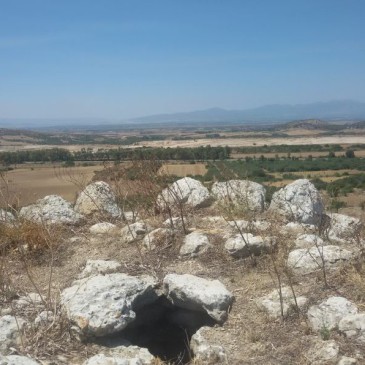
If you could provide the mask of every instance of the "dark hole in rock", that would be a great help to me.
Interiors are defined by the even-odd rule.
[[[189,347],[191,337],[198,329],[204,326],[213,326],[216,322],[204,312],[193,311],[179,308],[173,305],[164,297],[160,297],[157,301],[136,311],[136,320],[120,333],[109,338],[99,339],[99,343],[106,346],[115,346],[122,345],[127,343],[141,347],[147,348],[151,354],[169,363],[177,365],[187,364],[191,360],[190,345]]]

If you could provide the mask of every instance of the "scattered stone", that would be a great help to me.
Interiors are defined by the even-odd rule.
[[[152,365],[154,362],[154,358],[146,348],[141,348],[137,346],[119,346],[105,351],[105,353],[99,354],[92,357],[82,364],[84,365]]]
[[[265,239],[260,236],[255,236],[250,233],[243,233],[241,234],[236,234],[235,236],[228,239],[225,244],[225,248],[230,255],[236,258],[244,258],[253,255],[257,256],[269,251],[270,247],[270,243],[268,239]]]
[[[315,247],[321,247],[325,245],[325,242],[318,236],[314,234],[300,234],[295,241],[295,247],[297,248],[301,248],[305,249]]]
[[[79,223],[84,217],[73,209],[71,204],[61,197],[57,195],[49,195],[41,199],[40,199],[34,204],[21,208],[19,215],[21,218],[41,224],[71,224],[73,225]]]
[[[146,224],[142,222],[137,222],[135,223],[126,225],[126,226],[122,228],[120,232],[121,236],[121,241],[124,243],[132,243],[136,241],[140,240],[145,236],[148,231],[150,231],[150,227]]]
[[[43,305],[44,301],[42,297],[39,293],[29,293],[26,295],[22,296],[18,299],[15,301],[15,305],[17,308],[21,308],[30,307],[39,306]]]
[[[328,232],[328,238],[333,241],[336,241],[341,243],[345,243],[354,241],[359,234],[361,229],[362,225],[360,220],[356,218],[336,213],[332,213],[330,216],[330,224]]]
[[[269,210],[279,214],[294,222],[317,225],[320,222],[322,214],[324,214],[324,208],[320,194],[313,184],[308,179],[299,179],[281,189],[273,194]]]
[[[298,309],[302,309],[307,303],[307,298],[303,296],[297,296],[294,299],[293,293],[291,289],[287,287],[282,287],[281,292],[282,302],[281,306],[280,294],[278,289],[276,289],[267,295],[256,300],[256,303],[260,309],[264,310],[268,313],[270,317],[275,318],[280,318],[283,314],[284,318],[293,312],[296,311],[296,304],[298,307]]]
[[[106,183],[102,181],[98,181],[88,185],[79,195],[76,201],[75,206],[75,210],[80,213],[87,216],[95,213],[101,216],[108,216],[112,218],[118,218],[122,216],[122,210],[118,207],[116,197],[110,186]]]
[[[180,255],[183,257],[195,257],[207,251],[211,245],[208,236],[200,232],[196,231],[195,231],[185,236],[184,242],[180,249]]]
[[[352,252],[337,246],[328,245],[323,247],[315,247],[308,249],[296,249],[290,252],[288,258],[287,265],[295,272],[299,274],[306,274],[314,272],[323,269],[323,264],[322,257],[325,264],[325,269],[330,269],[335,268],[339,266],[344,262],[350,260],[353,256]]]
[[[118,262],[114,261],[100,260],[87,260],[86,264],[84,269],[79,276],[79,280],[80,279],[93,276],[100,275],[108,274],[116,272],[121,269],[122,265]]]
[[[181,275],[175,274],[170,274],[165,277],[163,282],[165,295],[175,306],[186,309],[206,312],[211,317],[218,322],[221,323],[225,321],[227,317],[229,308],[233,301],[233,296],[219,280],[209,280],[188,274]]]
[[[135,318],[135,310],[140,308],[157,300],[157,295],[154,290],[156,283],[152,277],[147,276],[135,277],[120,273],[94,276],[90,278],[85,278],[74,282],[72,286],[63,290],[61,297],[61,301],[66,309],[69,319],[77,325],[83,335],[99,336],[103,336],[121,331],[129,325]]]
[[[0,209],[0,223],[6,223],[4,224],[14,223],[15,220],[15,216],[10,212],[3,209]]]
[[[344,333],[347,337],[356,337],[356,340],[361,342],[365,342],[365,313],[354,313],[345,316],[340,320],[339,325],[339,330]]]
[[[283,230],[286,232],[291,233],[303,234],[313,232],[315,232],[316,227],[314,225],[310,225],[301,223],[294,222],[290,222],[283,226]]]
[[[201,208],[206,207],[210,205],[212,201],[210,194],[207,188],[203,186],[203,184],[197,180],[193,179],[189,177],[185,177],[177,181],[161,192],[157,199],[157,204],[161,209],[165,209],[172,206],[178,206],[181,204],[185,204],[190,206],[194,208]]]
[[[89,232],[92,234],[102,235],[107,234],[111,234],[112,232],[116,230],[116,226],[114,224],[107,222],[101,222],[103,223],[99,223],[95,224],[89,228]]]
[[[40,365],[39,363],[32,359],[28,357],[16,355],[2,356],[0,353],[0,365]]]
[[[330,361],[335,361],[339,354],[339,345],[333,340],[324,341],[319,339],[313,344],[308,351],[306,356],[309,361],[311,365],[322,365],[326,364]]]
[[[148,233],[144,238],[142,242],[142,244],[146,249],[151,250],[152,250],[158,247],[165,247],[169,245],[173,242],[175,235],[175,231],[171,229],[163,228],[158,228]]]
[[[235,221],[228,221],[229,226],[236,232],[249,232],[251,233],[257,231],[264,231],[269,229],[270,228],[270,224],[269,222],[261,221],[251,221],[241,220],[237,220]]]
[[[209,338],[211,337],[210,334],[215,329],[211,327],[202,327],[191,337],[190,348],[194,355],[194,359],[208,365],[211,364],[227,363],[227,356],[225,350],[221,345],[215,344],[210,343]]]
[[[53,322],[55,318],[53,312],[51,311],[42,311],[35,319],[34,324],[37,326],[41,325],[45,325]]]
[[[336,364],[339,365],[357,365],[358,363],[356,359],[354,358],[349,357],[345,356],[342,356],[338,363]]]
[[[318,305],[311,306],[308,311],[307,316],[311,326],[314,331],[328,330],[332,330],[336,328],[341,320],[346,316],[350,314],[356,314],[358,310],[357,306],[353,303],[342,297],[331,297],[326,300],[322,302]]]
[[[15,317],[10,315],[6,315],[0,318],[0,353],[4,353],[8,351],[9,347],[18,345],[20,341],[21,332],[26,324],[25,320],[19,317]]]
[[[260,212],[264,211],[265,205],[265,199],[266,191],[264,187],[258,183],[246,180],[231,180],[224,182],[217,182],[213,184],[212,190],[212,194],[219,202],[231,204],[239,207],[245,210]]]

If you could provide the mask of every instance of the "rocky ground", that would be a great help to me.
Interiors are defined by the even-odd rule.
[[[154,210],[125,211],[110,186],[104,182],[96,182],[86,187],[73,205],[54,194],[16,212],[1,211],[0,302],[0,365],[69,364],[80,365],[197,364],[365,364],[365,276],[363,226],[359,219],[339,214],[326,213],[320,194],[308,180],[298,180],[275,193],[269,205],[265,201],[265,189],[257,183],[237,180],[214,184],[210,191],[194,179],[184,177],[156,195]]]

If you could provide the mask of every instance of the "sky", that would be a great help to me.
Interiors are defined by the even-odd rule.
[[[0,118],[98,118],[123,119],[152,114],[197,110],[214,107],[230,109],[244,109],[269,104],[291,104],[344,99],[365,101],[365,0],[58,0],[0,0]]]

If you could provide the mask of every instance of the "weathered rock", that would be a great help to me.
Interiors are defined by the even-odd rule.
[[[157,295],[154,290],[156,283],[152,277],[147,276],[135,277],[119,273],[94,276],[90,278],[85,278],[74,282],[72,286],[63,290],[61,297],[61,301],[66,309],[69,319],[76,323],[83,335],[103,336],[121,331],[129,325],[135,318],[135,310],[153,302],[157,299]]]
[[[184,242],[180,249],[180,255],[183,257],[195,257],[207,251],[211,245],[208,236],[200,232],[196,231],[189,234],[184,238]]]
[[[349,357],[345,356],[342,356],[338,363],[336,364],[339,365],[357,365],[358,363],[358,361],[354,358]]]
[[[17,308],[25,308],[30,306],[34,307],[36,306],[40,306],[44,304],[44,300],[40,294],[38,293],[29,293],[23,296],[22,296],[18,299],[14,303]]]
[[[84,217],[72,208],[71,204],[61,197],[57,195],[50,195],[38,200],[35,204],[34,204],[21,208],[19,215],[21,218],[41,224],[43,223],[48,224],[76,224],[80,222]]]
[[[130,223],[135,223],[139,216],[138,212],[132,211],[125,211],[124,213],[123,211],[123,216],[124,220]]]
[[[79,195],[76,201],[75,206],[75,210],[80,213],[86,215],[90,215],[95,213],[101,216],[105,216],[114,218],[118,218],[122,216],[122,212],[117,203],[116,197],[110,186],[106,183],[102,181],[98,181],[88,185]]]
[[[285,232],[290,233],[303,234],[315,232],[316,228],[314,225],[305,224],[296,222],[289,222],[284,226],[282,227]]]
[[[198,360],[205,364],[210,365],[222,363],[227,363],[227,356],[224,347],[218,344],[210,343],[209,338],[211,337],[209,333],[215,330],[211,327],[201,327],[192,337],[190,343],[190,348],[194,355],[194,359]]]
[[[157,205],[163,209],[173,206],[178,206],[181,204],[185,204],[190,206],[194,208],[201,208],[209,206],[211,204],[212,200],[211,196],[207,188],[203,186],[203,184],[197,180],[193,179],[189,177],[185,177],[177,181],[162,191],[162,193],[158,196],[157,201]]]
[[[246,180],[231,180],[224,182],[217,182],[213,184],[212,190],[212,194],[219,202],[232,204],[241,208],[245,210],[251,211],[262,212],[265,206],[265,199],[266,191],[264,187],[258,183]]]
[[[8,224],[9,223],[13,223],[15,220],[15,216],[10,212],[3,209],[0,209],[0,223],[4,223]]]
[[[318,236],[314,234],[301,234],[296,238],[295,243],[295,247],[298,248],[302,248],[306,249],[314,247],[321,247],[325,245],[325,242]]]
[[[116,230],[116,226],[114,224],[107,222],[103,222],[95,224],[89,228],[89,232],[92,234],[102,235],[105,234],[109,234]]]
[[[309,360],[311,365],[321,365],[328,364],[329,361],[335,361],[339,354],[339,345],[333,340],[325,341],[318,339],[310,348],[307,352],[306,358]]]
[[[363,342],[365,342],[365,313],[355,313],[344,316],[339,322],[339,330],[344,333],[347,337],[354,338],[358,341]]]
[[[186,229],[188,227],[190,223],[188,218],[186,217],[184,217],[184,222],[183,219],[180,217],[172,217],[170,220],[170,218],[164,221],[162,225],[163,225],[163,227],[175,230],[182,229],[184,224]]]
[[[281,189],[273,194],[272,200],[269,209],[271,211],[279,214],[285,217],[291,221],[308,224],[313,224],[315,225],[319,223],[324,212],[324,207],[319,193],[312,183],[308,180],[304,179],[299,179]]]
[[[229,308],[233,301],[233,296],[219,280],[209,280],[188,274],[181,275],[175,274],[168,274],[164,279],[163,284],[166,297],[176,306],[182,308],[199,311],[205,311],[211,317],[218,322],[221,323],[225,321],[227,317]]]
[[[10,315],[6,315],[0,318],[0,353],[6,353],[9,347],[19,344],[20,340],[21,332],[26,324],[25,320],[19,317],[15,317]]]
[[[2,356],[0,353],[0,365],[40,365],[40,363],[36,362],[36,361],[28,357],[16,355]]]
[[[118,262],[114,261],[100,260],[87,260],[86,264],[84,269],[79,276],[80,279],[93,276],[100,275],[109,274],[115,272],[116,272],[121,269],[122,265]]]
[[[308,311],[307,316],[311,326],[314,331],[329,330],[335,329],[338,325],[341,320],[346,316],[350,314],[356,314],[358,310],[355,304],[342,297],[331,297],[326,300],[322,302],[318,305],[311,306]]]
[[[154,362],[154,358],[147,349],[134,346],[119,346],[111,349],[106,349],[104,353],[96,355],[87,360],[83,365],[152,365]]]
[[[225,248],[230,255],[236,258],[244,258],[253,255],[257,256],[263,253],[268,252],[270,248],[270,244],[268,239],[265,239],[260,236],[255,236],[250,233],[244,233],[240,234],[236,234],[235,236],[228,239],[225,244]]]
[[[121,229],[120,233],[121,237],[121,241],[124,243],[132,243],[136,241],[141,240],[151,228],[146,224],[142,222],[137,222],[135,223],[126,225],[126,226]]]
[[[315,247],[308,249],[296,249],[290,252],[288,258],[287,265],[295,272],[299,274],[306,274],[317,271],[323,269],[323,259],[324,263],[325,269],[329,269],[336,268],[344,262],[350,260],[353,256],[352,252],[344,249],[337,246],[328,245],[323,247]]]
[[[281,306],[280,294],[278,289],[276,289],[267,295],[256,300],[258,307],[268,313],[270,317],[274,318],[278,318],[282,316],[286,317],[288,315],[292,312],[296,310],[296,304],[299,309],[303,308],[307,302],[307,298],[303,296],[297,296],[294,299],[293,293],[291,289],[287,287],[282,287],[281,292],[282,302]]]
[[[236,232],[249,232],[251,233],[257,231],[264,231],[268,230],[271,226],[269,222],[265,221],[255,221],[257,220],[251,221],[241,220],[238,220],[234,221],[228,221],[229,226]]]
[[[163,228],[158,228],[148,233],[147,233],[142,242],[142,244],[146,249],[151,250],[155,249],[157,247],[163,247],[167,246],[173,242],[175,235],[175,231],[171,229]]]
[[[362,224],[360,220],[356,218],[340,214],[332,213],[330,216],[330,223],[328,233],[328,238],[333,241],[344,242],[350,242],[354,241],[359,234],[361,229]]]
[[[35,318],[34,323],[36,326],[45,325],[46,325],[53,322],[55,318],[55,317],[52,311],[43,311]]]

